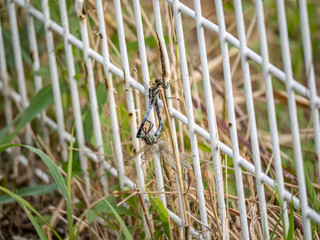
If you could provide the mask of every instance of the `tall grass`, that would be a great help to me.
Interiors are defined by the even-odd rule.
[[[0,198],[0,225],[9,239],[18,229],[23,235],[48,239],[108,239],[141,239],[146,237],[139,194],[148,194],[150,203],[149,212],[153,218],[150,224],[154,226],[153,237],[157,239],[175,239],[183,234],[181,230],[170,218],[158,196],[152,161],[145,161],[143,165],[146,177],[146,192],[142,193],[135,189],[120,189],[118,179],[106,172],[109,182],[110,196],[104,196],[100,181],[101,177],[98,164],[88,162],[93,197],[89,200],[85,194],[86,183],[82,179],[77,142],[70,141],[68,162],[62,162],[56,129],[42,129],[38,116],[45,110],[48,116],[55,119],[49,64],[47,58],[43,25],[40,21],[34,20],[41,62],[40,71],[32,71],[32,60],[27,40],[27,33],[23,10],[17,8],[19,16],[18,22],[30,106],[22,112],[19,103],[13,103],[14,120],[7,126],[0,120],[0,189],[3,194]],[[320,190],[315,158],[315,148],[312,136],[311,114],[307,98],[296,95],[306,181],[310,206],[319,213]],[[296,177],[285,86],[279,79],[273,78],[273,83],[282,159],[287,189],[294,194],[299,193]],[[263,170],[271,177],[275,175],[265,93],[261,66],[250,61],[250,67]],[[208,60],[211,64],[210,73],[220,140],[231,147],[225,100],[223,72],[218,36],[206,30],[206,40],[208,52]],[[183,15],[184,29],[196,123],[207,130],[208,126],[197,43],[195,39],[195,22]],[[301,213],[289,200],[289,232],[285,234],[283,217],[281,213],[282,206],[277,190],[266,187],[266,193],[269,228],[271,239],[303,239]],[[210,144],[199,135],[198,143],[209,224],[208,230],[213,238],[222,239],[211,154]],[[229,47],[241,155],[252,163],[251,143],[248,134],[248,125],[241,68],[237,48]],[[221,152],[227,219],[231,239],[241,239],[241,232],[233,159]],[[170,54],[172,78],[177,82],[170,87],[174,95],[181,100],[173,105],[185,115],[179,63],[172,12],[165,1],[161,3],[166,44]],[[97,97],[105,144],[106,162],[117,168],[113,146],[113,140],[102,66],[94,61]],[[93,149],[97,148],[95,143],[86,83],[86,71],[81,50],[73,47],[76,75],[79,90],[86,145]],[[286,2],[288,25],[295,79],[306,85],[306,80],[300,36],[296,30],[299,19],[296,2]],[[58,66],[66,129],[73,134],[74,121],[63,42],[62,38],[54,34],[55,50]],[[142,3],[145,40],[151,80],[161,76],[161,66],[156,40],[154,36],[152,6],[148,1]],[[120,131],[125,159],[132,155],[132,143],[128,112],[126,107],[125,82],[113,75]],[[248,219],[251,237],[259,240],[262,236],[259,219],[260,215],[254,176],[243,168],[243,175]],[[270,59],[277,67],[282,68],[275,1],[264,0]],[[123,11],[127,45],[131,68],[141,69],[138,52],[138,46],[131,2],[123,0]],[[105,6],[105,16],[112,63],[121,68],[121,62],[113,3],[108,1]],[[195,177],[192,171],[185,171],[185,193],[192,228],[201,229],[196,190]],[[0,2],[1,21],[6,49],[8,71],[13,89],[19,89],[15,80],[16,71],[12,54],[12,43],[5,3]],[[245,23],[248,30],[248,46],[258,53],[260,52],[253,1],[244,1]],[[167,207],[179,215],[177,188],[172,170],[167,168],[163,166]],[[308,2],[310,25],[313,43],[315,69],[319,72],[319,20],[314,2]],[[86,1],[86,9],[88,13],[90,42],[98,52],[100,40],[93,1]],[[187,127],[176,121],[179,149],[183,157],[192,163],[191,146]],[[237,36],[233,3],[225,0],[224,5],[227,29],[232,34]],[[74,10],[73,1],[67,0],[71,33],[80,39],[79,23]],[[216,23],[215,9],[209,2],[203,1],[203,16]],[[29,122],[33,127],[33,146],[23,145],[24,128]],[[49,1],[52,20],[60,24],[58,0]],[[35,176],[36,167],[48,173],[52,184],[39,181]],[[36,94],[33,87],[33,79],[35,75],[42,77],[44,88]],[[131,180],[136,178],[134,165],[126,166],[126,174]],[[29,168],[16,164],[21,153],[27,157]],[[313,237],[318,238],[320,227],[312,221]],[[169,140],[168,124],[164,123],[162,139]],[[32,5],[41,10],[41,0],[33,0]],[[134,100],[144,102],[144,97],[137,94]],[[1,101],[0,114],[3,115],[3,105]]]

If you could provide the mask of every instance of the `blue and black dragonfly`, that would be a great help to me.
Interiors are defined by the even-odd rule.
[[[170,144],[164,141],[158,141],[162,130],[162,124],[158,102],[159,97],[161,88],[167,89],[170,85],[170,81],[164,84],[164,79],[167,79],[168,75],[163,54],[163,50],[158,36],[160,56],[162,71],[162,78],[157,78],[149,89],[145,84],[145,89],[149,90],[148,91],[148,95],[149,103],[146,113],[144,117],[137,133],[136,137],[142,139],[146,145],[141,148],[135,155],[128,159],[125,163],[127,163],[141,154],[143,159],[148,159],[151,155],[155,153],[159,155],[165,162],[175,170],[176,168],[174,156],[170,150]],[[159,124],[158,128],[152,136],[151,131],[154,125],[147,119],[153,106],[155,106]],[[186,162],[182,164],[189,169],[193,169],[192,168],[189,163],[185,161]],[[146,122],[149,122],[149,128],[144,127]]]
[[[160,116],[160,110],[158,102],[160,93],[160,89],[161,87],[164,89],[168,89],[169,85],[179,80],[172,81],[168,82],[164,85],[163,80],[160,78],[154,80],[156,81],[149,87],[147,84],[143,83],[144,87],[146,90],[149,102],[148,105],[147,109],[140,126],[136,135],[136,137],[142,139],[144,134],[142,130],[143,130],[144,126],[147,121],[149,115],[153,106],[155,107],[157,115],[158,115],[159,125],[158,129],[155,134],[155,137],[159,137],[161,133],[162,128],[162,124]],[[132,72],[136,72],[135,68]],[[176,98],[176,100],[180,101],[180,99]],[[173,100],[175,98],[169,97]],[[128,91],[130,90],[125,90]]]
[[[148,107],[138,131],[136,135],[137,138],[141,138],[143,141],[147,132],[150,136],[150,132],[153,126],[153,124],[148,121],[149,122],[149,126],[148,130],[142,131],[144,130],[144,126],[146,122],[152,108],[154,106],[156,110],[157,116],[159,121],[159,126],[153,137],[154,137],[156,141],[159,137],[161,133],[162,129],[162,123],[160,115],[160,111],[158,101],[160,93],[160,87],[167,88],[169,83],[165,86],[163,86],[163,80],[161,79],[156,79],[154,83],[152,85],[148,90],[149,94],[148,93],[149,103]]]

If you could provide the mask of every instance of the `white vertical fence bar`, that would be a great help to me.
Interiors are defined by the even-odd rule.
[[[309,21],[308,17],[307,4],[305,0],[298,0],[298,4],[300,16],[300,25],[303,48],[305,64],[307,78],[308,80],[308,85],[310,93],[310,105],[312,113],[315,150],[317,155],[318,165],[318,175],[319,173],[318,179],[320,184],[320,126],[319,109],[316,102],[317,96],[318,98],[317,91],[317,87],[315,79],[315,75],[313,61],[312,50],[312,46],[310,32],[310,28]],[[319,87],[319,81],[318,84]]]
[[[283,206],[282,212],[283,212],[285,226],[285,230],[288,231],[289,225],[287,205],[284,194],[285,189],[284,184],[284,179],[283,175],[279,141],[277,121],[276,118],[276,113],[274,99],[272,81],[268,65],[269,63],[269,56],[267,47],[267,42],[264,21],[263,9],[258,6],[262,2],[256,3],[256,11],[258,27],[259,34],[260,48],[262,59],[262,66],[265,85],[266,91],[267,105],[268,113],[269,127],[271,135],[275,168],[277,183],[277,188],[278,186],[280,196],[278,197],[282,200]]]
[[[31,58],[33,61],[33,70],[34,72],[39,71],[40,67],[40,63],[38,49],[36,35],[33,18],[30,14],[28,10],[30,6],[30,0],[26,0],[26,9],[25,7],[26,13],[26,25],[28,30],[28,34],[29,44],[31,54]],[[34,78],[36,92],[38,92],[42,87],[42,77],[36,74],[35,73]],[[42,113],[45,114],[45,112]]]
[[[104,63],[103,64],[105,76],[105,81],[107,88],[108,99],[112,129],[115,152],[118,164],[118,168],[120,185],[121,190],[124,186],[125,176],[124,164],[122,150],[120,134],[116,109],[115,99],[114,94],[115,90],[113,86],[112,76],[110,70],[110,60],[108,47],[106,30],[103,11],[103,8],[101,0],[95,0],[96,4],[97,14],[99,25],[99,31],[102,37],[101,41],[101,45],[103,58]]]
[[[30,6],[30,0],[26,0],[25,15],[26,13],[26,24],[28,31],[29,49],[30,47],[31,58],[33,62],[33,66],[34,78],[35,88],[36,92],[40,91],[43,88],[42,77],[39,75],[35,73],[40,70],[40,62],[38,48],[36,35],[34,23],[33,18],[30,14],[28,10]],[[40,124],[41,124],[40,128],[43,133],[44,137],[44,140],[47,145],[49,145],[49,139],[46,127],[44,121],[46,114],[45,110],[41,112],[42,113],[38,116],[40,119]]]
[[[102,136],[100,119],[99,115],[99,111],[95,86],[94,75],[93,70],[92,61],[89,55],[89,46],[90,46],[88,34],[87,23],[87,16],[86,11],[84,7],[84,0],[76,0],[75,5],[76,12],[79,19],[80,24],[81,36],[83,43],[83,56],[85,61],[85,65],[87,74],[86,78],[87,80],[87,84],[89,95],[91,112],[94,134],[95,142],[97,150],[100,154],[98,158],[99,160],[100,174],[104,174],[104,170],[103,163],[105,160],[103,155],[104,153],[103,143]],[[103,189],[105,194],[109,194],[108,185],[108,178],[102,178],[101,181],[102,181]],[[89,175],[87,178],[89,179]]]
[[[291,63],[291,56],[289,46],[288,32],[287,28],[285,7],[284,5],[284,1],[280,0],[277,3],[278,20],[280,36],[281,43],[282,57],[285,71],[286,75],[286,83],[285,81],[287,95],[289,115],[291,124],[291,131],[292,137],[296,171],[297,176],[298,180],[299,191],[299,195],[301,206],[302,219],[304,228],[304,235],[305,239],[312,239],[310,219],[308,217],[308,197],[307,193],[302,154],[300,138],[298,118],[297,115],[297,109],[295,99],[295,93],[292,87],[293,80],[293,75]],[[258,0],[256,1],[259,2],[261,9],[262,7],[262,1]],[[305,59],[308,64],[311,59]],[[307,69],[307,73],[308,71],[311,69]]]
[[[261,218],[261,222],[263,234],[263,239],[269,239],[269,234],[268,219],[266,205],[265,193],[264,186],[262,180],[262,171],[260,155],[258,135],[257,134],[257,129],[255,116],[255,112],[252,93],[250,71],[249,64],[247,60],[247,56],[245,55],[246,41],[246,37],[242,9],[242,3],[238,0],[234,0],[238,32],[239,42],[240,40],[240,49],[242,68],[244,83],[247,109],[249,124],[251,148],[252,146],[253,159],[256,170],[255,178],[256,182],[258,195]]]
[[[130,91],[126,91],[128,110],[129,110],[129,114],[131,130],[131,134],[134,151],[136,153],[139,149],[139,143],[136,137],[137,124],[136,123],[136,115],[134,105],[132,89],[130,82],[130,71],[129,66],[128,55],[126,45],[123,22],[121,6],[120,0],[114,0],[115,11],[119,43],[123,70],[123,77],[125,81],[126,85],[126,89]],[[141,157],[139,156],[135,159],[136,171],[137,177],[140,191],[145,191],[145,183],[143,170],[141,164],[142,164]],[[150,220],[150,216],[148,213],[149,206],[148,195],[143,193],[142,198],[146,208],[146,213]],[[151,236],[143,213],[144,227],[146,234],[146,238]]]
[[[196,182],[198,199],[199,203],[200,217],[201,222],[203,223],[201,227],[203,231],[207,231],[206,225],[208,226],[207,216],[205,202],[204,194],[199,157],[199,153],[196,134],[195,131],[195,126],[193,110],[192,98],[190,89],[190,85],[185,47],[183,31],[182,24],[181,13],[179,9],[179,1],[174,0],[172,5],[176,26],[176,30],[178,46],[179,53],[180,59],[180,64],[182,75],[184,90],[186,104],[186,108],[188,117],[188,124],[189,132],[192,154],[193,164]],[[208,231],[204,235],[205,240],[209,238]]]
[[[232,146],[232,152],[235,171],[236,186],[237,190],[239,210],[240,213],[241,227],[243,239],[249,239],[248,225],[246,208],[241,167],[239,155],[239,148],[237,132],[235,112],[233,96],[232,81],[231,77],[229,57],[228,48],[228,44],[226,40],[226,29],[225,25],[223,5],[221,0],[215,0],[216,11],[219,28],[220,45],[222,57],[223,67],[223,71],[225,83],[225,90],[227,106],[228,117],[230,133],[231,140]]]
[[[21,56],[22,51],[20,43],[19,33],[18,30],[17,19],[15,8],[15,4],[12,0],[7,0],[8,9],[9,15],[10,26],[12,34],[13,48],[14,56],[14,60],[17,73],[17,78],[19,93],[22,99],[21,105],[23,109],[27,108],[29,104],[27,96],[27,91],[26,87],[24,69],[22,59],[22,54]],[[27,144],[31,144],[32,139],[31,138],[31,124],[26,124],[25,140]]]
[[[217,191],[217,194],[219,209],[221,225],[222,230],[227,239],[229,239],[229,232],[226,219],[226,213],[224,195],[224,188],[222,172],[220,152],[219,139],[216,119],[211,87],[210,80],[208,65],[207,57],[206,44],[203,25],[201,20],[202,14],[200,1],[195,0],[193,1],[194,5],[196,25],[199,51],[202,70],[203,82],[205,92],[205,96],[209,128],[211,149],[215,175],[215,183]]]
[[[72,49],[72,45],[70,44],[68,39],[70,35],[69,23],[67,13],[66,2],[63,0],[59,0],[60,10],[60,16],[63,29],[63,35],[65,55],[68,72],[68,76],[70,88],[75,124],[76,134],[78,147],[83,150],[85,147],[85,141],[84,136],[82,119],[81,112],[81,108],[79,98],[78,88],[76,79],[74,78],[76,74]],[[88,168],[87,159],[84,152],[80,151],[79,153],[79,157],[81,168],[83,172],[85,181],[89,184],[90,180],[88,176]],[[87,192],[90,192],[89,186],[86,189]]]
[[[136,25],[138,42],[139,52],[141,62],[141,66],[143,81],[146,86],[149,86],[149,80],[150,82],[148,67],[144,37],[142,21],[141,16],[140,4],[139,0],[134,0],[133,3],[134,12]],[[153,158],[154,160],[154,169],[156,177],[157,184],[157,188],[159,192],[163,192],[165,190],[164,187],[163,177],[162,173],[162,169],[160,159],[158,154],[154,154]],[[152,108],[149,115],[149,118],[151,122],[155,123],[154,112]],[[159,197],[164,205],[165,206],[166,206],[166,202],[165,195],[163,194],[159,194]],[[148,108],[149,100],[148,95],[147,93],[145,97],[147,106]],[[153,127],[152,131],[152,135],[155,131]]]
[[[8,125],[12,120],[12,106],[10,97],[9,92],[9,76],[7,71],[7,67],[5,55],[5,49],[3,40],[1,18],[0,21],[0,77],[2,84],[2,92],[4,99],[4,105],[6,124]]]
[[[62,158],[65,162],[67,159],[67,148],[65,140],[63,137],[63,133],[65,129],[64,120],[63,110],[61,96],[60,86],[57,66],[54,47],[53,35],[50,24],[50,14],[49,9],[48,0],[42,0],[43,22],[44,24],[47,48],[50,69],[50,73],[52,85],[56,112],[56,119],[58,124],[59,142],[62,149]]]

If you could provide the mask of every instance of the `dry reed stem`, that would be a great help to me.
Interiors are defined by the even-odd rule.
[[[187,214],[186,207],[186,201],[184,193],[184,186],[182,178],[181,169],[181,167],[179,159],[178,151],[174,142],[174,137],[173,130],[171,125],[170,116],[163,87],[161,87],[160,90],[160,96],[163,102],[168,125],[169,130],[169,134],[171,142],[175,160],[177,176],[178,180],[182,203],[184,219],[185,221],[185,232],[186,240],[190,238],[190,234],[189,218]],[[163,47],[160,40],[158,34],[157,36],[159,47],[160,55],[162,66],[162,76],[163,84],[167,84],[168,73],[166,70],[166,68],[163,53]]]
[[[137,186],[138,186],[136,190],[138,194],[138,196],[143,212],[145,219],[146,220],[149,231],[150,234],[152,239],[154,239],[152,227],[150,221],[149,222],[148,212],[147,212],[143,201],[139,190],[139,185],[137,179],[136,182]]]
[[[185,224],[186,230],[186,235],[189,231],[189,219],[186,212],[186,203],[184,194],[184,190],[181,171],[180,163],[177,150],[175,145],[174,143],[172,126],[170,121],[167,121],[170,135],[171,142],[173,149],[175,161],[177,171],[177,176],[180,190],[182,202],[184,213]],[[160,95],[163,102],[166,115],[167,119],[170,119],[170,117],[163,88],[161,88],[160,91]],[[189,233],[188,236],[189,238]]]

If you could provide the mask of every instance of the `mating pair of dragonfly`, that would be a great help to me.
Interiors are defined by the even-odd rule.
[[[168,88],[169,84],[168,82],[165,86],[162,79],[156,79],[150,88],[148,88],[148,92],[149,104],[146,113],[144,117],[137,133],[136,137],[142,139],[145,144],[137,153],[126,161],[127,163],[134,159],[140,155],[141,155],[143,159],[147,159],[151,157],[154,153],[159,154],[160,158],[168,164],[172,169],[176,170],[176,167],[173,153],[170,150],[170,144],[167,142],[162,140],[158,140],[161,134],[162,130],[162,123],[158,101],[159,100],[160,90],[161,87],[165,89]],[[158,129],[152,134],[151,132],[154,124],[147,119],[154,105],[156,112],[159,124]],[[190,164],[183,159],[181,162],[183,166],[189,169],[191,168]],[[150,123],[149,124],[149,128],[145,127],[146,122]],[[146,89],[149,86],[145,86]]]

